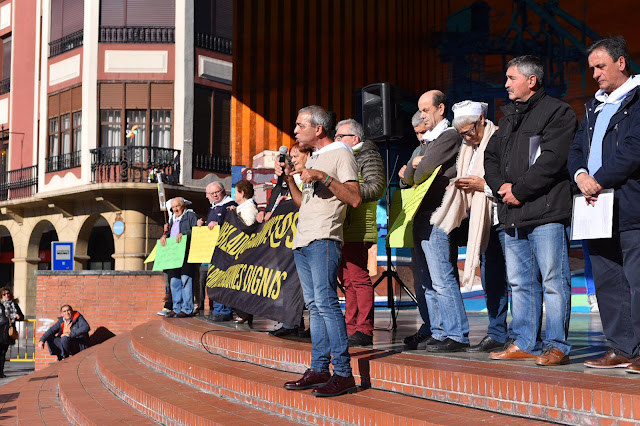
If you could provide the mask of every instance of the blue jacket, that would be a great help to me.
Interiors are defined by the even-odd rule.
[[[594,178],[605,189],[613,188],[615,192],[614,215],[614,232],[640,228],[640,88],[636,87],[628,93],[622,102],[618,110],[611,119],[603,139],[602,162],[602,167],[595,173]],[[579,168],[587,169],[588,159],[597,115],[594,110],[600,102],[594,99],[586,104],[585,117],[581,123],[571,146],[568,161],[568,168],[572,179]]]
[[[85,349],[89,344],[89,333],[90,327],[88,323],[85,319],[79,312],[75,311],[71,322],[69,338],[78,339],[79,344],[81,349]],[[44,342],[53,337],[58,337],[61,335],[63,326],[63,317],[58,317],[58,321],[47,330],[40,339],[40,341]]]

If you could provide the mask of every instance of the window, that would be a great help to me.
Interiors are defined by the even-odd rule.
[[[116,146],[121,146],[122,129],[121,110],[101,110],[101,146],[113,147]]]
[[[170,148],[171,146],[171,127],[172,123],[171,118],[171,110],[152,110],[151,115],[152,128],[151,133],[151,147]]]
[[[83,30],[84,10],[84,0],[51,0],[51,12],[50,35],[50,41],[53,42],[70,35]]]
[[[105,26],[128,27],[136,26],[159,27],[175,27],[175,0],[102,0],[100,7],[100,25]]]
[[[50,172],[72,168],[80,166],[80,150],[82,133],[81,129],[82,115],[82,96],[81,85],[49,96],[48,103],[48,141],[46,171]]]
[[[146,145],[146,110],[126,110],[126,127],[127,131],[126,138],[126,145],[141,146]]]
[[[59,147],[59,117],[49,118],[49,157],[53,157],[58,155]]]
[[[73,113],[73,139],[76,143],[76,152],[81,150],[82,120],[82,111],[78,111]]]
[[[8,37],[1,40],[3,41],[2,46],[3,50],[2,55],[2,80],[5,80],[11,78],[11,59],[12,41],[12,37]]]

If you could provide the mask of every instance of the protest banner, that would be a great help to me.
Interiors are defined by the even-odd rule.
[[[153,270],[155,271],[159,271],[171,269],[181,268],[184,262],[188,238],[187,236],[182,236],[181,241],[178,243],[175,238],[167,238],[165,247],[161,245],[159,239],[156,245],[156,256],[154,261]]]
[[[296,324],[300,321],[303,305],[303,298],[294,260],[292,249],[297,222],[298,211],[293,201],[288,200],[279,204],[272,216],[266,223],[248,229],[234,213],[226,215],[225,221],[220,227],[218,239],[207,275],[207,295],[213,300],[249,313],[281,322]]]
[[[442,166],[438,166],[427,180],[412,190],[406,202],[403,196],[400,202],[402,205],[402,209],[393,223],[387,237],[387,243],[390,247],[394,248],[413,247],[412,229],[414,216],[427,192]],[[398,191],[394,192],[394,202],[396,197],[395,195]]]
[[[217,242],[220,227],[217,225],[210,230],[208,226],[194,227],[193,226],[192,231],[187,263],[196,263],[200,264],[205,263],[210,263]]]

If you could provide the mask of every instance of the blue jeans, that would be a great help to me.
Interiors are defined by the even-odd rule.
[[[431,324],[425,295],[428,290],[432,290],[432,282],[428,266],[421,242],[428,239],[431,231],[431,225],[427,227],[420,224],[414,223],[413,232],[414,247],[411,249],[412,261],[411,265],[414,282],[414,290],[420,315],[423,322],[418,332],[424,335],[431,335]]]
[[[489,323],[487,335],[499,342],[504,343],[510,336],[509,330],[507,326],[507,318],[509,295],[509,288],[506,277],[506,271],[503,247],[504,243],[504,231],[498,226],[491,226],[489,241],[486,251],[481,256],[481,280],[485,296]]]
[[[434,330],[435,319],[432,315],[432,336],[440,340],[448,338],[461,343],[469,343],[469,325],[461,294],[457,262],[457,253],[456,230],[448,234],[438,227],[433,225],[430,238],[423,247],[427,257],[427,261],[431,275],[433,290],[427,293],[427,301],[429,313],[436,312],[440,318],[441,324],[441,330]]]
[[[567,225],[562,223],[551,223],[532,227],[525,227],[505,230],[504,246],[507,275],[512,290],[512,329],[517,347],[530,354],[541,354],[545,346],[551,346],[560,350],[565,354],[569,354],[571,347],[567,340],[569,326],[571,299],[571,280],[568,255],[569,242]],[[545,340],[541,338],[543,296],[546,310]]]
[[[348,377],[352,375],[345,319],[339,304],[337,292],[337,279],[338,271],[341,261],[341,251],[340,242],[336,241],[323,239],[314,241],[307,246],[293,250],[298,274],[302,288],[304,300],[309,312],[310,329],[312,344],[312,353],[311,368],[320,373],[329,372],[329,362],[333,364],[334,373],[340,376]]]
[[[231,313],[231,307],[214,301],[213,304],[213,314],[216,315],[230,315]]]
[[[193,311],[193,277],[186,274],[182,274],[178,275],[172,275],[170,283],[173,305],[173,310],[176,314],[182,311],[187,314],[191,314]]]

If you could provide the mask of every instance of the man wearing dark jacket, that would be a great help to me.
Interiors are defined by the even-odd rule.
[[[493,193],[498,195],[498,214],[500,224],[505,231],[504,247],[507,276],[512,289],[512,323],[514,342],[502,351],[491,353],[491,358],[497,360],[535,359],[537,365],[560,365],[569,363],[570,346],[567,339],[569,325],[571,288],[568,255],[569,239],[567,233],[571,215],[571,185],[566,165],[570,145],[576,130],[577,120],[569,105],[546,94],[542,86],[544,70],[538,58],[528,55],[515,58],[507,64],[506,86],[511,103],[503,108],[504,115],[485,152],[485,178]],[[544,342],[540,339],[543,299],[546,307],[546,325]]]
[[[364,139],[364,130],[361,124],[352,119],[339,121],[336,128],[335,140],[349,145],[353,150],[357,164],[362,204],[357,208],[348,207],[344,227],[344,244],[342,248],[342,260],[339,271],[339,276],[344,287],[346,302],[345,320],[350,346],[367,346],[372,344],[374,323],[374,290],[368,270],[368,253],[373,244],[377,242],[378,235],[376,218],[377,210],[377,202],[382,196],[386,188],[384,166],[380,152],[374,142]]]
[[[640,78],[630,75],[628,67],[629,55],[624,38],[618,36],[599,40],[588,48],[588,63],[599,86],[595,98],[586,105],[585,117],[581,124],[571,147],[568,163],[569,171],[588,203],[596,204],[599,192],[605,189],[615,189],[614,214],[612,238],[588,240],[588,244],[603,330],[611,348],[605,355],[597,359],[587,360],[585,366],[595,368],[627,367],[627,372],[640,374],[640,310],[640,202],[640,83]]]
[[[56,355],[60,360],[69,356],[74,355],[87,347],[89,343],[89,334],[90,326],[84,318],[79,312],[74,311],[70,305],[66,304],[61,307],[61,312],[62,316],[58,318],[57,322],[48,329],[39,340],[38,347],[43,350],[45,342],[48,344],[49,350],[51,355]]]
[[[187,263],[188,253],[188,249],[184,257],[182,267],[165,271],[169,275],[171,292],[173,303],[173,310],[168,312],[165,317],[187,317],[192,315],[193,311],[193,280],[195,273],[195,265]],[[185,200],[181,197],[175,197],[171,202],[174,215],[169,223],[169,232],[162,235],[160,242],[162,246],[165,246],[167,237],[176,238],[176,242],[180,242],[183,237],[187,238],[192,232],[192,228],[197,225],[198,218],[192,210],[185,211]]]

